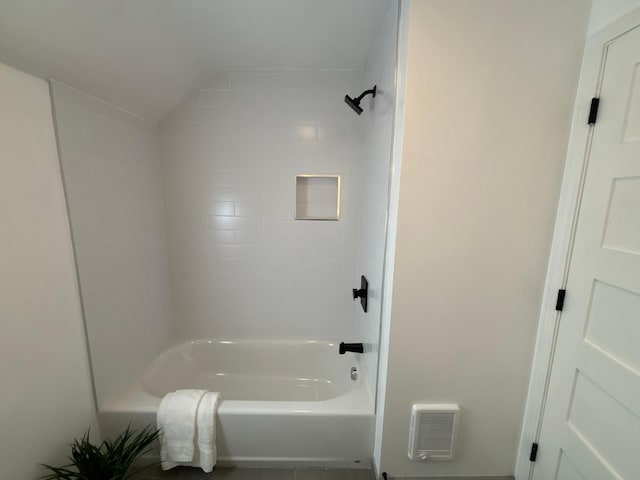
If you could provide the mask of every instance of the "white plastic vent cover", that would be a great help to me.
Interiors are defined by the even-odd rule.
[[[408,455],[411,460],[421,461],[432,460],[449,460],[453,459],[456,424],[459,414],[459,406],[455,404],[414,404],[412,408]]]

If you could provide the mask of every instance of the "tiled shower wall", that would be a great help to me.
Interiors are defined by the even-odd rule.
[[[157,132],[155,126],[53,80],[52,86],[61,160],[77,259],[98,400],[102,402],[131,379],[152,358],[171,342],[173,331],[172,310],[167,255],[166,236]]]
[[[360,283],[355,267],[358,254],[357,236],[361,223],[361,197],[363,120],[343,103],[344,94],[356,95],[365,88],[362,72],[339,71],[238,72],[220,74],[161,123],[161,145],[166,200],[172,289],[177,332],[183,338],[220,337],[295,337],[358,341],[353,321],[359,306],[351,299],[351,289]],[[295,178],[296,174],[339,174],[342,182],[340,221],[295,221]]]
[[[355,326],[358,338],[366,344],[363,366],[371,396],[375,398],[375,391],[378,357],[378,347],[381,313],[381,298],[386,228],[395,95],[396,43],[397,34],[398,6],[397,1],[391,1],[390,7],[369,58],[365,74],[366,86],[378,85],[376,97],[362,115],[364,128],[362,166],[362,201],[361,218],[358,241],[357,271],[363,273],[369,280],[370,295],[367,314],[358,309]]]

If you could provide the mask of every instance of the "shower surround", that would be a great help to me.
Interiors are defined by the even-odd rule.
[[[173,343],[174,330],[168,267],[166,233],[161,171],[158,150],[157,127],[119,109],[53,80],[51,86],[60,157],[70,218],[97,399],[99,405],[133,378],[152,358]]]
[[[362,166],[362,122],[341,102],[345,92],[360,90],[363,79],[362,71],[292,72],[234,72],[220,74],[160,124],[160,131],[173,295],[178,335],[182,338],[233,337],[290,337],[356,341],[353,318],[356,310],[350,291],[360,280],[355,268],[359,222]],[[336,174],[341,176],[341,216],[339,221],[295,221],[295,176],[301,174]]]

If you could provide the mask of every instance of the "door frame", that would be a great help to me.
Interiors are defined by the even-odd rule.
[[[533,472],[533,464],[529,459],[532,444],[538,442],[546,402],[548,383],[552,367],[561,312],[555,310],[557,292],[566,286],[575,231],[584,182],[586,162],[590,152],[593,130],[587,123],[592,98],[599,95],[608,46],[619,37],[640,25],[640,8],[637,8],[592,35],[587,39],[577,91],[565,166],[541,306],[532,366],[520,439],[516,460],[515,480],[528,480]]]

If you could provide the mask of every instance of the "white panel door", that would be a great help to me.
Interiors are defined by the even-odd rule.
[[[534,480],[602,480],[615,479],[640,480],[640,28],[635,28],[610,43],[603,58],[599,114],[593,133],[569,270],[565,307],[561,317],[539,443],[538,457],[533,469]]]

